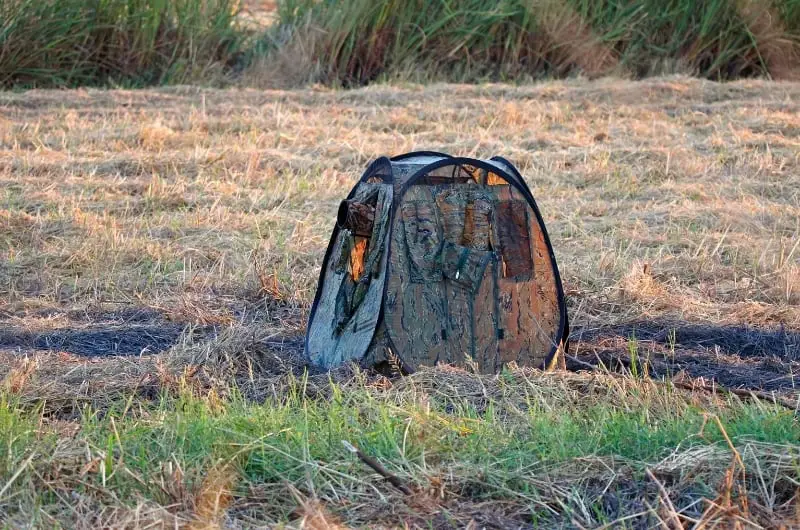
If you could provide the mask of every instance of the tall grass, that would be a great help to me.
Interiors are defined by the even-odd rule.
[[[235,28],[237,1],[229,0],[0,0],[0,87],[68,86],[106,84],[133,86],[171,82],[207,81],[229,70],[240,55],[246,36]]]
[[[237,23],[239,0],[0,0],[0,87],[107,85],[136,86],[188,82],[208,84],[230,77],[249,66],[255,80],[262,69],[271,84],[295,85],[310,81],[347,86],[362,85],[380,78],[463,81],[514,80],[567,76],[578,72],[590,77],[612,74],[634,77],[679,72],[720,80],[747,76],[798,77],[800,57],[800,0],[520,0],[409,0],[279,0],[277,23],[266,30],[262,39],[250,39],[253,30]]]
[[[429,1],[369,0],[284,0],[279,3],[279,24],[266,39],[290,51],[302,49],[312,71],[323,81],[348,85],[364,84],[381,76],[465,81],[563,76],[579,71],[590,76],[615,73],[637,77],[660,73],[683,72],[715,79],[729,79],[744,76],[787,76],[796,73],[800,40],[800,2],[793,0],[758,1],[754,0],[548,0],[500,0],[492,3],[479,0],[433,0]]]

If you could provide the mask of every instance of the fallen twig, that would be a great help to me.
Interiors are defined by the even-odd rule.
[[[796,412],[798,411],[798,403],[782,397],[766,392],[753,390],[732,388],[727,388],[716,386],[712,386],[696,383],[690,383],[678,381],[672,381],[673,386],[680,388],[691,390],[700,390],[712,394],[723,393],[727,393],[750,399],[760,399],[768,401],[774,404],[782,406]]]
[[[650,469],[646,469],[647,476],[655,483],[659,490],[663,502],[667,508],[672,530],[681,530],[683,526],[679,519],[679,515],[672,502],[666,489],[660,481],[655,476]]]
[[[387,470],[375,459],[365,454],[359,449],[346,440],[342,440],[343,446],[349,451],[357,456],[364,463],[383,477],[395,487],[406,495],[410,495],[412,492],[410,488],[398,477]]]

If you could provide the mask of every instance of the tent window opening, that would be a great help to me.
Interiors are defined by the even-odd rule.
[[[338,226],[349,231],[353,238],[352,244],[349,249],[349,271],[354,281],[358,281],[365,272],[365,263],[367,259],[367,251],[375,220],[375,204],[377,197],[373,196],[365,202],[353,200],[343,201],[340,205],[337,217]]]

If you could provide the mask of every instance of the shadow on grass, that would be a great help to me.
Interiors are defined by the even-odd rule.
[[[578,370],[593,367],[604,367],[608,370],[646,372],[651,376],[671,378],[683,372],[692,377],[702,377],[727,387],[771,391],[790,391],[800,389],[800,332],[783,329],[764,329],[747,326],[732,326],[671,321],[638,321],[595,329],[578,329],[571,335],[572,357],[567,364],[569,369]]]
[[[728,326],[660,320],[630,322],[607,327],[576,329],[571,336],[571,354],[566,367],[571,370],[601,369],[642,374],[660,378],[672,378],[682,373],[694,378],[701,377],[725,387],[784,392],[800,391],[800,332],[783,329],[765,329],[747,326]],[[0,321],[0,348],[24,351],[46,350],[64,352],[87,357],[152,355],[166,351],[177,343],[188,326],[184,323],[171,321],[154,309],[132,307],[115,311],[70,311],[56,315],[68,321],[66,326],[36,332],[11,323],[10,319]],[[257,364],[266,363],[261,371],[272,374],[284,372],[287,363],[295,370],[309,368],[302,356],[303,336],[270,336],[247,346],[258,351]],[[202,341],[217,334],[211,328],[193,329],[193,339]],[[237,345],[216,345],[238,352]]]
[[[112,355],[142,355],[158,353],[167,350],[177,342],[185,328],[185,324],[167,321],[162,314],[152,309],[132,308],[118,311],[102,312],[71,311],[64,314],[69,322],[70,326],[35,332],[0,322],[0,347],[6,348],[60,351],[77,355],[93,357]]]

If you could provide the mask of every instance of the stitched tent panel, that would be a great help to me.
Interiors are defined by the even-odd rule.
[[[364,261],[362,278],[353,278],[349,254],[353,247],[347,244],[352,235],[348,229],[339,230],[333,244],[332,254],[336,259],[330,259],[321,274],[325,277],[320,298],[324,302],[317,305],[314,317],[309,323],[306,342],[306,353],[314,364],[328,368],[353,360],[360,361],[364,356],[375,332],[378,321],[386,276],[385,272],[388,253],[388,226],[394,190],[389,185],[363,183],[357,189],[353,199],[366,202],[374,197],[377,222],[374,226]],[[360,279],[363,293],[356,299]]]
[[[442,363],[460,366],[471,364],[484,373],[495,373],[510,363],[540,367],[551,366],[567,346],[568,325],[562,287],[550,242],[529,190],[514,166],[502,159],[483,161],[430,153],[421,153],[380,160],[363,177],[340,210],[340,218],[327,251],[309,324],[305,348],[313,363],[329,368],[351,360],[367,365],[394,364],[406,371]]]

